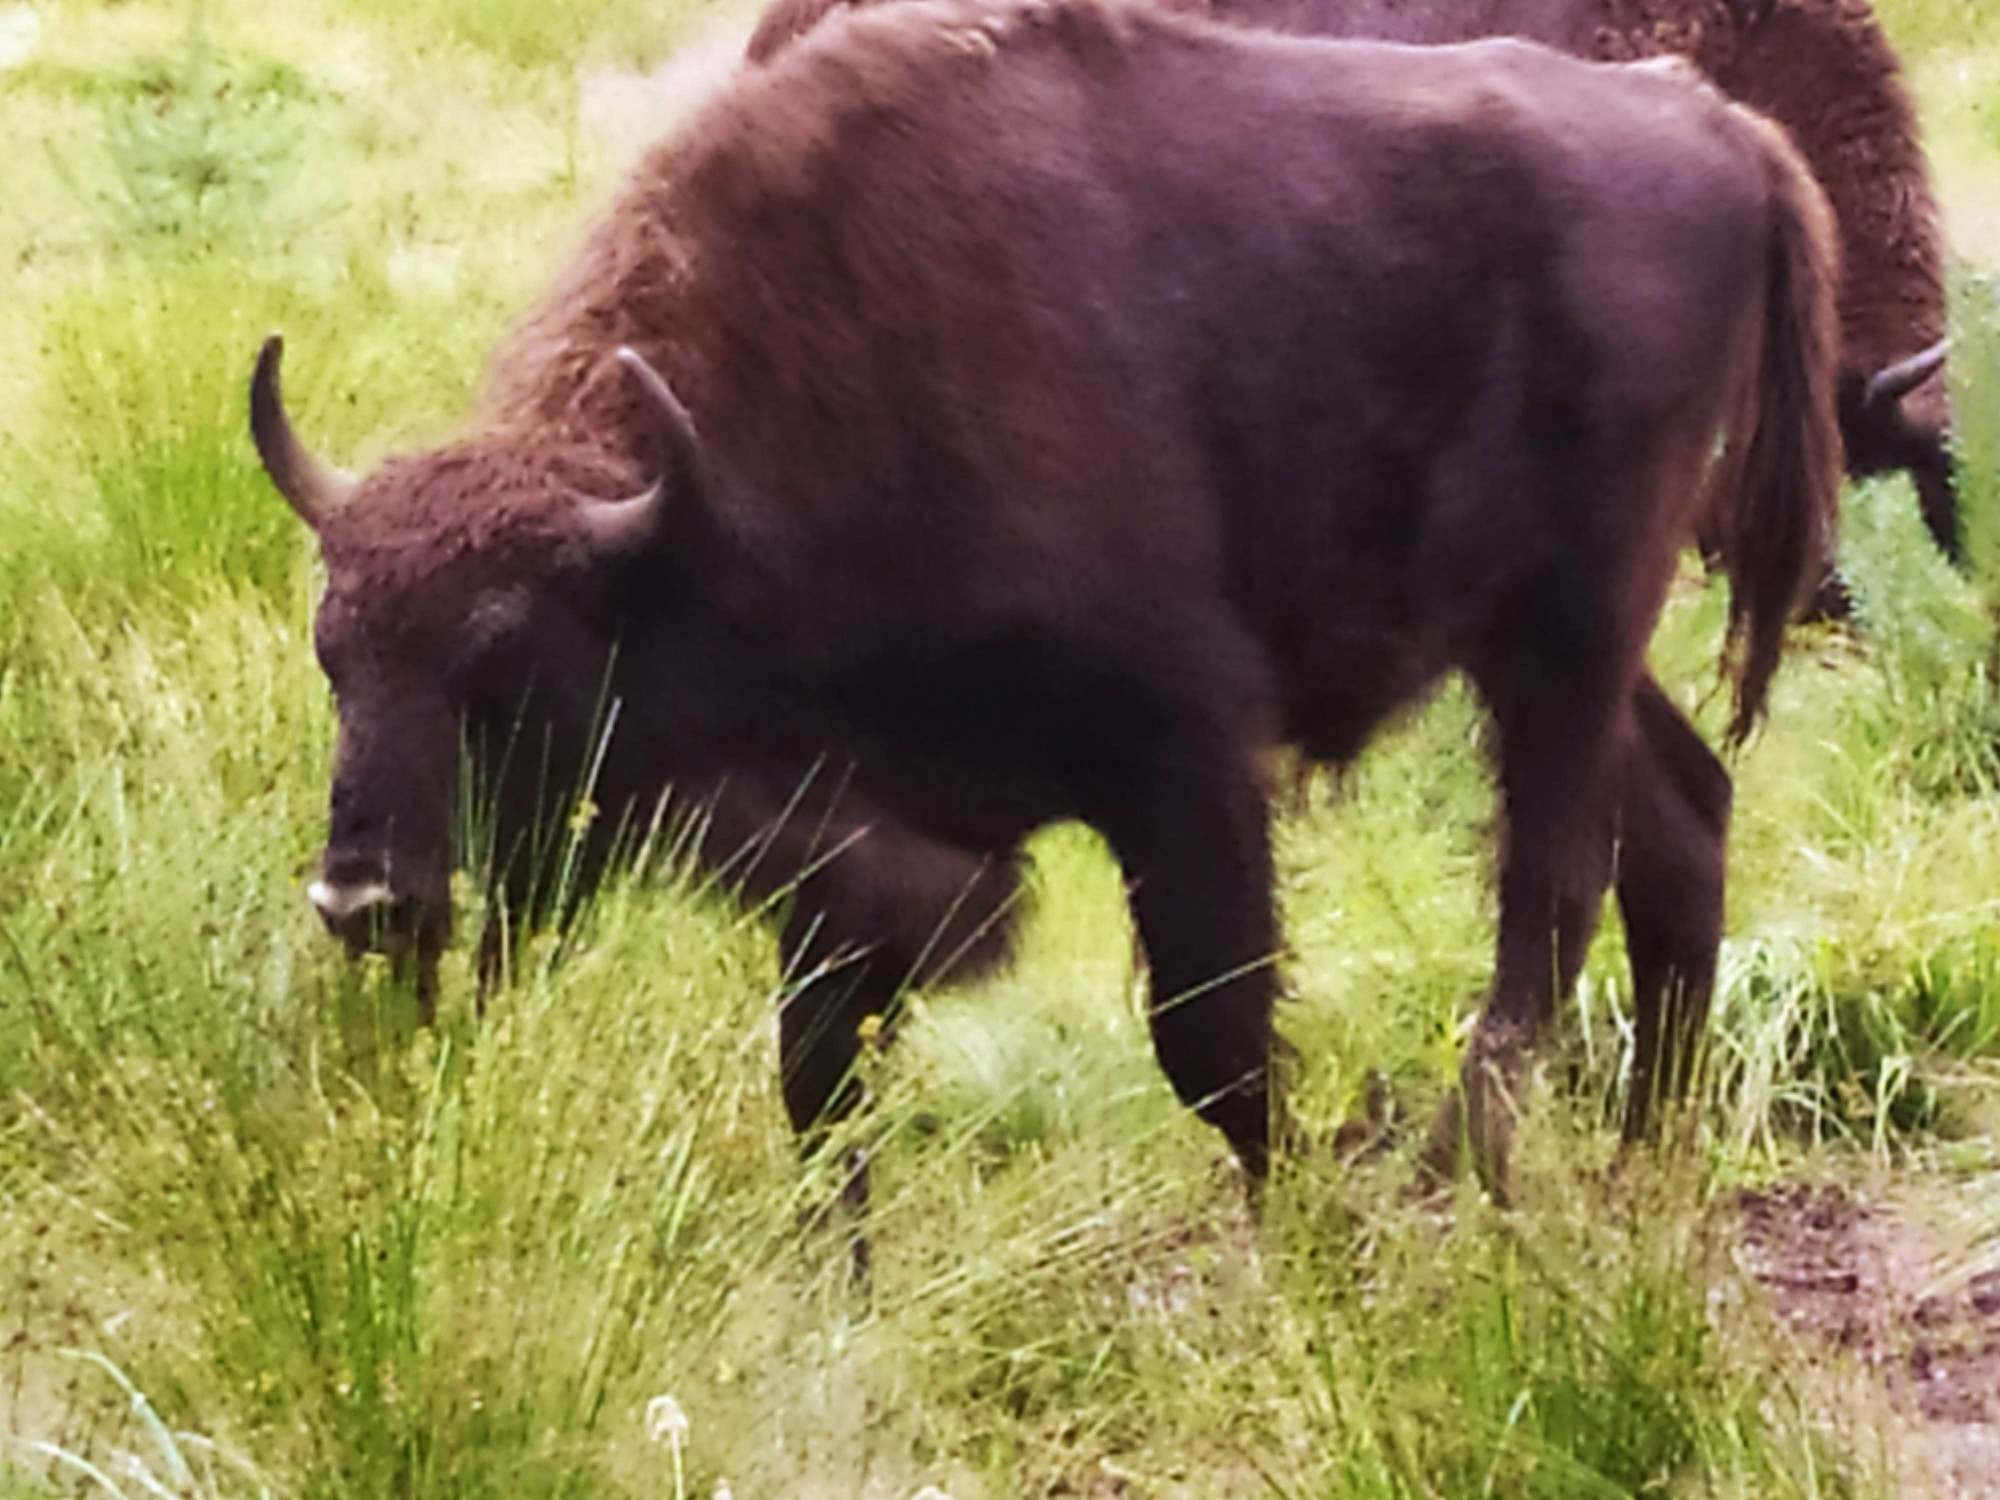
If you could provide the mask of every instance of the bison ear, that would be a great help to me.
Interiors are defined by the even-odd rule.
[[[296,437],[284,408],[279,374],[282,355],[282,337],[274,334],[265,340],[257,359],[250,387],[250,423],[259,458],[275,486],[305,523],[317,532],[328,517],[349,499],[356,485],[351,476],[313,456]]]
[[[644,547],[660,535],[669,505],[669,495],[695,503],[699,465],[698,439],[691,417],[658,371],[635,350],[621,346],[616,357],[640,395],[642,417],[654,451],[653,464],[658,477],[646,491],[627,500],[592,502],[585,511],[585,524],[599,549],[626,554]]]

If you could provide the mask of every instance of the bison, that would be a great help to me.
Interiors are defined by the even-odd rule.
[[[1436,44],[1512,35],[1600,61],[1680,56],[1697,64],[1725,93],[1783,123],[1826,192],[1839,227],[1845,278],[1839,298],[1843,353],[1840,416],[1848,472],[1858,477],[1903,469],[1910,474],[1929,534],[1951,561],[1964,563],[1948,435],[1948,395],[1943,374],[1946,322],[1942,232],[1916,118],[1895,54],[1866,0],[1158,0],[1163,4],[1242,24],[1313,35]],[[829,13],[882,0],[773,0],[746,46],[749,60],[763,63]],[[1839,609],[1837,588],[1825,601]]]
[[[1506,1085],[1575,976],[1609,884],[1624,906],[1640,1044],[1628,1130],[1686,1081],[1719,945],[1730,778],[1645,668],[1645,650],[1685,539],[1712,513],[1731,577],[1739,735],[1759,716],[1790,612],[1827,549],[1837,485],[1835,245],[1822,194],[1778,130],[1676,68],[1599,66],[1512,41],[1421,49],[1264,35],[1113,0],[914,0],[834,24],[731,86],[641,164],[494,363],[482,416],[456,441],[349,478],[308,451],[283,410],[275,337],[256,362],[250,424],[269,478],[317,535],[327,575],[314,638],[339,711],[329,836],[311,898],[336,935],[433,964],[449,932],[450,817],[464,764],[494,790],[497,900],[533,901],[526,851],[578,784],[596,804],[589,868],[668,798],[700,810],[698,849],[756,897],[790,891],[779,941],[801,985],[780,1011],[783,1102],[806,1140],[854,1105],[858,1034],[910,984],[979,973],[1005,955],[1024,838],[1055,819],[1101,830],[1129,881],[1158,1059],[1179,1097],[1222,1132],[1254,1183],[1269,1167],[1278,952],[1263,754],[1275,744],[1346,763],[1382,722],[1459,668],[1491,709],[1505,824],[1497,971],[1466,1076],[1473,1141],[1493,1176],[1504,1162]]]

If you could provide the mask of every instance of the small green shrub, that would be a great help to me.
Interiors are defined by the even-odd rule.
[[[304,133],[294,105],[303,88],[297,72],[277,64],[255,69],[238,68],[218,55],[208,31],[205,5],[198,0],[191,10],[184,46],[179,56],[144,61],[103,101],[103,139],[115,186],[102,200],[123,231],[141,238],[244,239],[263,227],[274,201],[298,171]]]

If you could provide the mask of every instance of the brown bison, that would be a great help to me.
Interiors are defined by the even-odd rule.
[[[1963,560],[1948,436],[1948,399],[1944,376],[1946,314],[1941,227],[1916,119],[1895,55],[1866,0],[1159,0],[1166,5],[1242,24],[1305,34],[1431,44],[1512,35],[1597,60],[1622,61],[1677,54],[1690,60],[1731,97],[1773,117],[1787,128],[1830,201],[1839,228],[1845,277],[1839,303],[1842,331],[1841,423],[1848,472],[1858,476],[1907,469],[1934,541],[1955,563]],[[751,61],[765,61],[832,12],[881,0],[777,0],[763,13],[746,49]]]
[[[1222,1132],[1254,1180],[1267,1171],[1276,930],[1262,753],[1279,742],[1339,763],[1451,668],[1466,671],[1492,710],[1506,825],[1497,972],[1469,1076],[1475,1131],[1506,1119],[1490,1090],[1547,1025],[1615,881],[1635,969],[1641,1055],[1628,1128],[1643,1131],[1656,1093],[1679,1087],[1705,1010],[1721,923],[1729,777],[1643,666],[1678,552],[1712,502],[1732,579],[1740,733],[1759,714],[1789,611],[1824,559],[1837,483],[1832,236],[1821,194],[1778,131],[1674,69],[1596,66],[1517,42],[1425,49],[1277,37],[1097,0],[912,3],[834,25],[733,85],[642,165],[494,366],[484,417],[460,440],[349,480],[308,453],[283,413],[275,338],[252,380],[252,431],[270,478],[318,535],[328,577],[315,637],[340,716],[328,842],[312,899],[341,938],[433,960],[449,929],[450,822],[463,746],[496,805],[499,895],[532,901],[528,848],[580,782],[598,807],[593,858],[670,793],[703,810],[700,851],[758,896],[793,888],[781,944],[804,985],[780,1016],[784,1102],[801,1131],[851,1107],[858,1028],[910,983],[977,972],[1004,954],[1022,840],[1055,819],[1100,829],[1123,867],[1150,972],[1156,1053],[1179,1096]]]

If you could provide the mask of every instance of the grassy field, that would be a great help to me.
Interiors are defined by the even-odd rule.
[[[1894,1492],[1925,1456],[1896,1414],[1842,1398],[1743,1271],[1730,1204],[1744,1184],[1889,1175],[1971,1205],[2000,1163],[2000,713],[1991,589],[2000,576],[2000,282],[1999,17],[1991,0],[1904,0],[1884,12],[1913,59],[1958,245],[1956,381],[1976,577],[1956,578],[1931,555],[1901,482],[1854,490],[1844,540],[1862,630],[1806,633],[1778,685],[1771,727],[1740,756],[1724,982],[1696,1146],[1608,1174],[1625,1054],[1627,989],[1615,919],[1595,951],[1522,1149],[1520,1204],[1503,1216],[1466,1191],[1447,1214],[1410,1202],[1407,1148],[1346,1168],[1321,1150],[1292,1165],[1253,1229],[1217,1140],[1178,1109],[1150,1060],[1116,871],[1088,835],[1057,829],[1038,841],[1031,940],[1013,973],[972,993],[920,996],[897,1048],[874,1057],[878,1297],[865,1307],[845,1287],[841,1246],[804,1225],[830,1184],[795,1159],[775,1091],[773,1015],[786,986],[766,935],[665,857],[602,895],[564,955],[545,942],[478,1026],[463,955],[448,958],[440,1027],[421,1034],[388,974],[343,963],[301,898],[321,833],[332,718],[309,648],[315,554],[249,450],[242,392],[258,339],[283,327],[293,412],[318,442],[356,463],[438,435],[464,410],[489,345],[538,288],[637,139],[681,104],[696,68],[641,82],[728,15],[635,0],[298,0],[283,6],[53,0],[0,14],[0,259],[0,706],[0,1495],[475,1497],[1535,1496],[1852,1496]],[[1323,805],[1281,829],[1301,1114],[1325,1138],[1378,1079],[1419,1120],[1444,1088],[1489,966],[1491,805],[1473,705],[1455,689],[1381,743]],[[1656,645],[1661,675],[1712,731],[1726,709],[1712,669],[1724,601],[1690,576]],[[2000,1241],[1993,1210],[1960,1237]]]

